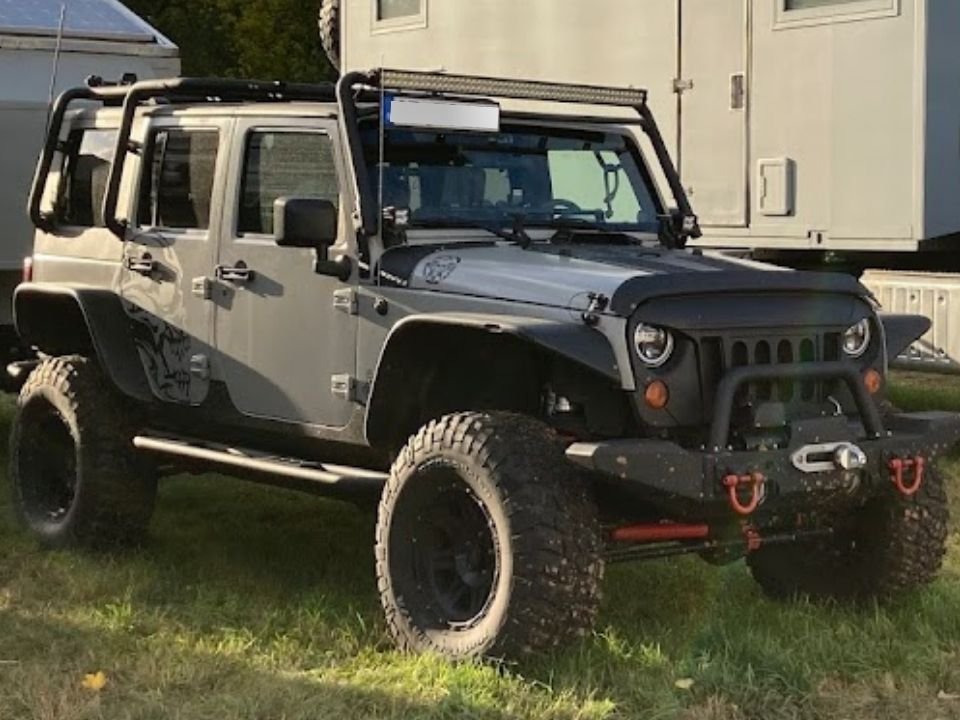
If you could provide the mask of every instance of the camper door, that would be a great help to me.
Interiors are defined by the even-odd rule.
[[[746,227],[748,220],[748,37],[749,15],[748,0],[678,0],[680,23],[680,66],[676,88],[679,95],[679,169],[693,205],[704,225],[718,227]]]

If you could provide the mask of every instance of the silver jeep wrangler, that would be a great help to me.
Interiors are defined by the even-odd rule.
[[[691,553],[718,564],[744,558],[766,592],[854,599],[883,596],[926,582],[939,570],[946,536],[947,504],[933,461],[960,436],[953,414],[896,414],[883,399],[887,360],[927,330],[925,318],[879,315],[869,293],[851,276],[788,271],[687,249],[699,228],[642,91],[383,70],[345,75],[335,86],[190,79],[83,87],[58,99],[28,209],[39,232],[15,304],[17,330],[40,358],[27,368],[11,437],[14,503],[27,530],[49,546],[136,539],[148,525],[160,475],[211,470],[354,499],[373,489],[380,498],[375,542],[378,583],[389,629],[400,648],[437,651],[450,657],[509,656],[549,648],[589,630],[597,612],[604,563]]]

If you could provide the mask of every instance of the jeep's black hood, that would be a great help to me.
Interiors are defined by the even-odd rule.
[[[868,291],[853,278],[842,274],[798,272],[717,254],[646,247],[633,244],[566,243],[560,244],[537,242],[524,249],[513,243],[487,241],[478,243],[418,244],[394,247],[386,252],[379,263],[379,281],[386,285],[584,310],[594,295],[608,297],[607,312],[630,318],[643,304],[658,298],[687,297],[707,306],[716,295],[753,296],[768,294],[801,295],[811,300],[826,295],[845,296],[851,300],[870,297]]]
[[[631,279],[622,284],[615,293],[610,303],[611,310],[619,315],[629,316],[642,304],[654,298],[698,295],[760,293],[774,292],[781,293],[822,293],[841,294],[867,298],[870,292],[853,277],[840,273],[788,271],[781,272],[738,269],[708,273],[698,272],[688,272]]]
[[[643,271],[646,274],[629,278],[617,288],[610,301],[609,310],[624,317],[631,316],[640,305],[654,298],[700,295],[759,293],[826,293],[851,295],[864,298],[870,297],[869,291],[854,277],[841,273],[792,271],[766,264],[713,254],[631,246],[568,245],[562,246],[536,246],[537,251],[559,254],[579,259]]]

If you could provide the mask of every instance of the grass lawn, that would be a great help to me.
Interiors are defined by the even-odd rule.
[[[717,569],[690,558],[609,569],[602,615],[594,636],[557,656],[540,658],[507,670],[481,665],[450,665],[434,658],[405,656],[392,651],[380,615],[373,576],[372,515],[338,503],[210,476],[165,480],[149,543],[139,551],[114,555],[42,552],[14,528],[5,483],[0,483],[0,720],[19,718],[297,719],[302,718],[746,718],[960,718],[960,534],[956,534],[942,580],[891,605],[860,610],[803,603],[781,604],[763,599],[741,563]],[[903,407],[960,407],[960,378],[900,376],[892,396]],[[104,672],[107,684],[99,691],[82,686],[86,673]],[[11,407],[7,400],[0,410],[0,431],[6,433]],[[945,462],[947,474],[960,480],[960,460]]]

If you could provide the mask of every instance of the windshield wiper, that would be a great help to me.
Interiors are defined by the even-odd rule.
[[[523,222],[524,216],[516,213],[513,217],[513,224],[511,229],[507,230],[499,226],[482,222],[460,218],[442,218],[417,221],[415,227],[433,229],[442,228],[465,229],[476,229],[488,232],[506,241],[518,244],[525,249],[531,244],[532,240],[525,230]]]
[[[620,236],[631,242],[635,240],[625,230],[611,228],[604,223],[576,218],[558,218],[550,223],[549,227],[558,229],[556,233],[550,238],[550,242],[555,244],[568,243],[572,242],[577,235],[582,235],[591,233],[608,236]]]

